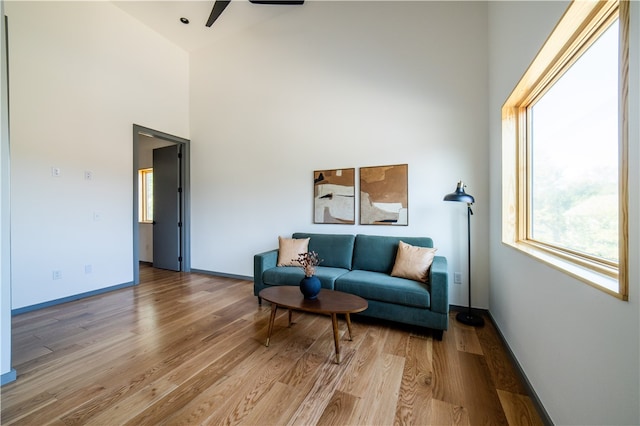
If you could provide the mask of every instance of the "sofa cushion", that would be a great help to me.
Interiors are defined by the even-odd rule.
[[[404,242],[400,241],[394,265],[390,276],[405,278],[425,283],[428,279],[428,271],[433,261],[437,249],[433,248],[420,247],[411,245]]]
[[[400,240],[408,244],[416,246],[433,248],[433,242],[431,238],[425,237],[403,237],[381,236],[374,236],[358,234],[355,239],[355,243],[353,259],[353,269],[380,272],[390,274],[393,267]]]
[[[267,285],[290,285],[297,286],[304,277],[304,272],[302,268],[280,267],[276,267],[265,270],[263,274],[263,283]],[[315,275],[320,279],[322,288],[331,289],[335,289],[335,283],[336,279],[349,271],[346,269],[317,266]]]
[[[308,249],[317,253],[322,260],[321,266],[351,269],[355,236],[344,234],[324,234],[302,233],[294,233],[292,238],[310,238]]]
[[[415,281],[402,278],[394,277],[384,273],[359,270],[353,270],[341,276],[336,280],[335,289],[341,291],[357,295],[366,299],[421,308],[430,308],[430,295],[426,284]]]
[[[300,253],[306,253],[308,249],[309,238],[291,239],[278,236],[279,244],[277,266],[295,266],[300,267],[301,265],[297,260]]]

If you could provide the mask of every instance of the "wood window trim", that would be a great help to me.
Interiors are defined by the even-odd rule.
[[[625,0],[589,1],[576,1],[572,2],[503,106],[502,117],[502,242],[549,265],[622,300],[628,300],[628,98],[629,38],[629,1]],[[527,195],[529,182],[526,147],[528,138],[527,107],[542,95],[561,75],[563,70],[573,64],[588,47],[590,43],[602,33],[617,16],[619,20],[620,83],[619,92],[620,117],[619,124],[619,259],[617,268],[537,243],[527,239]]]
[[[140,211],[139,223],[144,224],[152,224],[154,220],[148,220],[145,214],[147,207],[147,193],[144,180],[146,173],[153,173],[153,168],[138,169],[139,189],[139,198],[140,196],[139,204],[140,202],[139,213]]]

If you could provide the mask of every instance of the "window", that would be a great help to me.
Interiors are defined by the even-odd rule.
[[[587,283],[625,300],[627,295],[627,139],[628,1],[573,2],[506,102],[502,109],[503,136],[503,242],[527,253]]]
[[[153,223],[153,168],[148,168],[146,169],[140,169],[138,172],[139,196],[139,221],[142,223]]]

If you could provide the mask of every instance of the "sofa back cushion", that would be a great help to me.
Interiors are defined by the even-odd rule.
[[[320,266],[341,268],[348,269],[352,269],[352,262],[355,236],[347,234],[325,234],[303,233],[294,233],[291,238],[310,238],[308,246],[308,251],[315,251],[323,261],[321,262]]]
[[[375,236],[358,234],[355,239],[355,243],[353,261],[353,270],[365,270],[390,274],[393,268],[398,247],[401,240],[408,244],[416,246],[433,248],[433,242],[431,238],[427,237],[409,237]],[[311,247],[312,238],[309,245]]]

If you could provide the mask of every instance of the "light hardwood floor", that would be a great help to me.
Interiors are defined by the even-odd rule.
[[[453,317],[442,341],[434,341],[429,332],[409,330],[402,326],[353,319],[353,341],[347,341],[344,321],[340,321],[342,364],[335,364],[331,320],[326,316],[295,313],[292,328],[287,327],[286,311],[279,311],[269,348],[264,346],[270,310],[268,303],[259,308],[249,281],[189,273],[178,273],[141,267],[141,285],[13,317],[13,365],[18,371],[18,380],[1,388],[1,423],[33,425],[52,424],[140,425],[173,424],[245,424],[249,425],[320,424],[346,425],[439,424],[482,425],[486,424],[537,425],[542,423],[491,322],[479,330],[456,323]]]

